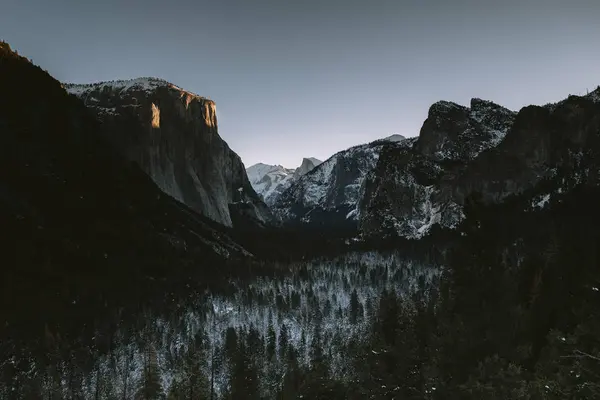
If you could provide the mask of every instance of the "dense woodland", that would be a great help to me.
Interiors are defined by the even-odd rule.
[[[598,315],[600,279],[597,264],[599,214],[590,212],[600,199],[600,190],[580,184],[569,195],[557,196],[542,208],[531,207],[531,194],[511,198],[504,205],[486,206],[473,197],[465,210],[467,217],[459,231],[460,240],[449,252],[446,265],[435,265],[431,258],[415,262],[398,255],[359,254],[287,265],[271,263],[273,273],[234,282],[217,292],[172,292],[172,298],[138,312],[94,328],[92,343],[61,339],[60,332],[46,331],[41,352],[17,362],[6,360],[2,363],[3,394],[20,393],[14,398],[98,398],[191,399],[214,398],[284,398],[529,399],[592,399],[600,396],[600,330]]]

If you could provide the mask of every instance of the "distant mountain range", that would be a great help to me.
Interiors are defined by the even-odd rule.
[[[254,165],[246,169],[247,174],[250,182],[255,191],[259,194],[268,205],[274,204],[280,194],[286,190],[291,184],[323,162],[315,158],[304,158],[300,167],[293,169],[286,168],[280,165],[271,165],[260,163]]]
[[[325,229],[351,228],[364,237],[391,236],[416,239],[429,235],[433,229],[454,229],[464,218],[463,207],[467,198],[473,194],[481,194],[486,203],[497,203],[512,195],[523,193],[548,180],[553,183],[555,192],[564,193],[584,181],[590,182],[599,173],[600,146],[597,142],[600,88],[584,96],[571,96],[560,102],[543,106],[528,106],[516,113],[490,101],[474,98],[467,107],[443,100],[432,105],[418,137],[408,138],[397,135],[339,152],[288,186],[270,204],[274,213],[284,224]],[[532,199],[532,203],[541,204],[538,199]]]
[[[365,177],[376,165],[381,149],[387,144],[391,143],[387,138],[367,144],[353,147],[335,154],[310,172],[301,177],[282,193],[272,205],[275,214],[286,223],[321,226],[322,225],[345,224],[346,220],[350,220],[352,225],[356,223],[356,207],[361,194],[361,188]]]
[[[305,158],[298,168],[286,168],[280,165],[257,164],[245,169],[239,157],[219,136],[214,102],[157,78],[140,78],[131,80],[82,84],[63,84],[56,98],[72,94],[68,109],[87,109],[88,115],[79,117],[94,122],[93,137],[104,143],[118,162],[133,165],[153,182],[158,189],[194,212],[226,227],[247,226],[299,226],[323,229],[346,227],[365,237],[382,235],[418,239],[428,235],[434,228],[453,229],[462,221],[465,199],[474,193],[480,193],[486,202],[494,203],[536,187],[540,182],[554,179],[555,190],[566,191],[584,178],[590,181],[597,173],[600,148],[596,142],[597,107],[600,103],[600,89],[585,96],[572,96],[556,104],[526,107],[516,113],[490,101],[474,98],[467,107],[446,101],[434,102],[417,137],[406,138],[397,134],[339,152],[323,162],[314,158]],[[24,75],[38,76],[35,67],[12,53],[6,45],[3,50]],[[77,150],[79,134],[73,130],[73,148]],[[45,85],[52,86],[55,81],[47,75]]]
[[[239,156],[219,137],[214,102],[154,77],[82,85],[62,84],[0,41],[0,252],[3,256],[0,271],[0,398],[149,398],[145,388],[170,385],[168,398],[208,397],[206,374],[207,349],[227,360],[210,379],[238,386],[230,397],[240,399],[248,388],[269,387],[293,398],[387,398],[437,393],[447,398],[523,398],[529,389],[535,398],[600,398],[589,390],[598,377],[598,270],[600,178],[600,88],[584,96],[570,96],[561,102],[512,110],[476,97],[466,106],[442,100],[432,105],[417,137],[394,135],[338,152],[323,162],[308,157],[295,169],[257,163],[246,170]],[[376,255],[382,249],[398,252],[384,258]],[[405,296],[414,286],[424,297]],[[366,374],[351,372],[364,363]],[[498,392],[492,392],[490,382],[498,382]],[[294,385],[307,393],[296,396]]]

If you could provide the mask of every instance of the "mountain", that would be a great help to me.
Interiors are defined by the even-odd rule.
[[[97,288],[110,289],[107,299],[115,299],[118,295],[145,290],[150,284],[147,277],[177,279],[183,272],[212,274],[202,266],[205,262],[210,267],[223,265],[226,259],[246,258],[249,254],[228,236],[221,226],[195,212],[162,192],[137,165],[123,159],[105,140],[102,127],[80,100],[66,92],[60,83],[44,71],[12,51],[8,45],[0,42],[0,175],[0,229],[3,239],[0,243],[0,252],[4,255],[0,275],[0,302],[21,305],[17,319],[52,314],[53,307],[82,297],[105,304]],[[38,330],[24,329],[18,335],[35,334]],[[38,313],[40,307],[47,311]]]
[[[281,194],[272,205],[274,213],[285,223],[293,225],[299,224],[307,226],[322,227],[355,227],[357,222],[357,205],[362,195],[362,184],[367,174],[375,168],[381,150],[388,145],[402,145],[405,141],[394,142],[385,139],[366,144],[357,146],[337,153],[300,178]]]
[[[316,167],[322,163],[323,162],[315,158],[303,158],[303,160],[301,166],[297,168],[294,172],[294,178],[297,179],[311,171]]]
[[[65,90],[81,99],[101,122],[101,133],[126,159],[137,164],[157,185],[164,192],[201,214],[226,226],[233,226],[233,221],[242,217],[251,219],[261,224],[271,221],[271,213],[252,188],[247,178],[241,159],[218,134],[215,102],[182,89],[166,81],[154,78],[140,78],[138,79],[95,83],[82,85],[74,84],[64,84]]]
[[[418,138],[411,147],[387,147],[381,154],[377,167],[366,179],[365,192],[360,205],[360,229],[365,236],[395,235],[407,238],[420,238],[429,233],[433,227],[454,228],[464,217],[463,209],[466,198],[474,194],[480,195],[486,204],[503,202],[507,198],[537,187],[543,182],[549,192],[539,199],[532,199],[532,203],[539,204],[541,199],[570,190],[583,180],[594,183],[599,175],[600,143],[598,136],[600,124],[600,89],[585,96],[572,96],[561,102],[544,106],[528,106],[515,113],[488,101],[473,98],[470,109],[448,102],[438,102],[432,106]]]
[[[383,141],[394,142],[398,142],[402,141],[406,139],[405,137],[399,134],[394,134],[382,139]]]
[[[304,158],[300,167],[293,169],[289,169],[279,165],[270,165],[259,163],[249,167],[246,171],[251,184],[254,189],[264,200],[267,204],[271,205],[277,200],[278,196],[288,188],[291,184],[302,176],[309,172],[322,162],[315,158]]]
[[[598,250],[600,243],[600,90],[544,106],[528,106],[516,113],[495,104],[475,99],[468,108],[444,101],[433,105],[419,137],[398,140],[387,138],[340,152],[298,179],[283,194],[293,207],[277,209],[288,217],[289,226],[236,226],[236,202],[229,205],[233,229],[199,214],[163,192],[137,163],[127,159],[106,140],[106,126],[77,98],[66,93],[60,83],[0,43],[0,251],[3,256],[0,271],[0,399],[171,398],[280,398],[333,399],[395,398],[468,399],[599,399],[600,277]],[[255,262],[233,239],[246,227],[247,241],[280,253],[275,262]],[[358,223],[365,235],[378,235],[374,241],[349,241],[324,228]],[[383,233],[418,240],[380,240]],[[439,227],[457,227],[450,235],[436,235]],[[262,165],[248,174],[267,173],[271,167]],[[383,242],[393,244],[393,252],[381,251]],[[317,227],[309,235],[297,225]]]

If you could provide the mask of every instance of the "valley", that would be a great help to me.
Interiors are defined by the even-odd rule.
[[[55,346],[50,354],[29,353],[27,371],[12,369],[15,358],[8,359],[1,370],[6,379],[0,385],[0,394],[6,396],[15,392],[24,397],[26,387],[48,397],[66,393],[70,397],[93,398],[127,398],[144,386],[150,364],[155,375],[151,377],[164,393],[185,393],[189,390],[196,390],[207,396],[211,388],[220,398],[232,389],[233,371],[237,365],[236,341],[248,346],[245,356],[252,358],[257,388],[263,396],[276,397],[283,387],[288,357],[293,356],[298,368],[308,369],[315,364],[314,351],[318,348],[325,350],[324,360],[328,363],[332,379],[347,382],[354,361],[350,354],[370,328],[369,321],[376,315],[380,293],[387,291],[407,300],[417,292],[431,287],[439,275],[439,269],[428,263],[416,263],[397,254],[355,253],[334,259],[272,267],[276,274],[245,280],[232,280],[219,292],[190,290],[186,296],[178,290],[164,298],[171,304],[141,309],[133,321],[122,320],[102,321],[89,317],[89,324],[94,326],[93,336],[81,343],[61,344],[53,341],[58,332],[46,332],[46,340],[52,340]],[[52,364],[44,363],[50,355]]]
[[[307,157],[297,169],[259,163],[248,167],[219,135],[215,102],[156,77],[83,84],[62,83],[0,41],[0,219],[3,235],[0,250],[7,260],[0,269],[0,399],[366,399],[592,399],[600,396],[599,256],[600,146],[600,89],[556,103],[513,110],[473,97],[468,107],[442,100],[431,105],[418,137],[394,135],[345,149],[323,161]]]

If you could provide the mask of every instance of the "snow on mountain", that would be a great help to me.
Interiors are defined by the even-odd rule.
[[[286,168],[280,165],[271,165],[260,163],[254,165],[246,169],[248,177],[252,186],[257,193],[262,196],[265,202],[270,205],[274,203],[280,194],[284,191],[295,181],[305,174],[309,172],[322,162],[315,158],[304,158],[301,166],[295,169]]]
[[[463,217],[461,202],[452,198],[452,185],[447,187],[447,181],[451,180],[485,151],[496,147],[502,142],[515,121],[516,113],[490,101],[473,98],[468,107],[447,101],[438,101],[430,107],[428,117],[421,128],[419,137],[409,140],[415,145],[395,148],[389,147],[382,153],[376,170],[367,177],[359,206],[359,224],[361,232],[368,235],[392,234],[407,238],[418,239],[428,234],[435,224],[449,229],[456,227]]]
[[[249,179],[251,183],[257,182],[259,181],[272,170],[277,169],[285,170],[285,168],[281,166],[277,166],[261,163],[257,163],[246,169],[247,174]]]
[[[490,101],[474,98],[470,101],[470,108],[448,101],[438,101],[430,107],[428,116],[421,129],[417,143],[417,150],[428,158],[438,161],[457,161],[474,159],[483,151],[497,146],[503,139],[515,120],[516,113]]]
[[[294,169],[287,169],[280,165],[269,165],[260,163],[252,166],[246,170],[251,184],[254,189],[264,200],[268,205],[283,189],[288,187],[294,177]]]
[[[252,188],[240,158],[219,135],[216,114],[216,106],[213,101],[182,89],[164,80],[155,78],[139,78],[87,84],[62,84],[67,92],[78,97],[96,116],[101,123],[101,133],[124,158],[135,163],[166,193],[201,214],[228,227],[249,220],[261,224],[271,222],[272,216],[268,208]]]
[[[333,224],[356,225],[357,207],[362,191],[363,182],[368,173],[376,167],[382,147],[390,145],[401,145],[402,142],[381,140],[367,144],[355,146],[337,153],[292,184],[277,200],[273,205],[274,212],[285,222],[290,223],[319,224]]]
[[[126,80],[116,80],[82,84],[70,83],[64,83],[63,86],[69,93],[80,97],[94,92],[111,91],[118,91],[124,93],[132,91],[139,92],[145,92],[150,94],[160,87],[165,87],[172,88],[179,91],[189,93],[197,97],[202,97],[185,90],[163,79],[151,77],[142,77]]]
[[[599,166],[597,123],[600,88],[584,96],[571,96],[560,102],[543,106],[526,106],[516,113],[489,101],[473,98],[469,108],[443,100],[432,105],[418,137],[411,148],[388,148],[381,153],[376,169],[368,175],[364,185],[365,189],[359,207],[359,230],[365,236],[389,235],[417,239],[429,234],[434,226],[453,230],[464,218],[463,207],[469,196],[476,193],[484,203],[500,203],[512,195],[525,193],[541,185],[545,185],[539,196],[532,199],[532,208],[544,208],[551,198],[549,188],[555,188],[554,193],[566,192],[585,182],[597,181]]]

